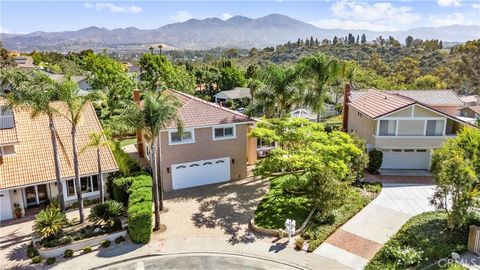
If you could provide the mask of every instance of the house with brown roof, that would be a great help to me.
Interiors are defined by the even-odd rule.
[[[9,110],[5,105],[5,100],[0,99],[0,220],[13,219],[13,204],[19,204],[24,213],[43,204],[48,203],[50,199],[57,197],[58,192],[55,175],[53,151],[48,120],[46,116],[31,117],[30,111],[16,108]],[[71,125],[66,119],[57,115],[54,119],[57,131],[57,139],[59,150],[64,197],[66,204],[76,202],[76,194],[74,180],[73,155],[71,139]],[[95,149],[87,149],[79,155],[79,159],[81,179],[81,188],[84,198],[92,199],[99,196],[97,157]],[[82,149],[89,141],[89,133],[94,132],[100,132],[102,128],[92,105],[88,104],[83,113],[83,120],[78,127],[77,132],[78,149]],[[102,170],[105,175],[118,170],[116,162],[110,149],[104,147],[101,151]],[[60,111],[65,109],[61,103],[55,103]]]
[[[256,139],[248,137],[249,130],[253,127],[255,121],[245,115],[218,105],[181,92],[169,90],[168,94],[174,95],[181,105],[177,113],[183,127],[183,133],[179,132],[175,123],[169,123],[165,129],[161,131],[159,138],[153,138],[159,141],[158,153],[160,157],[159,173],[161,177],[163,189],[167,191],[240,179],[247,177],[247,164],[254,164],[256,160]],[[141,131],[137,131],[137,146],[140,157],[144,157],[149,163],[151,152],[150,141],[142,135]],[[135,102],[140,102],[140,96],[137,90],[134,95]]]
[[[406,94],[402,92],[370,90],[366,91],[350,91],[348,84],[345,90],[343,130],[356,132],[361,137],[365,139],[369,150],[376,149],[383,152],[382,169],[418,169],[425,170],[430,168],[433,150],[440,147],[446,139],[455,137],[457,132],[465,126],[472,126],[469,123],[448,112],[457,112],[453,108],[458,105],[455,96],[443,90],[444,97],[440,94],[429,97],[429,92],[423,93],[419,91]]]

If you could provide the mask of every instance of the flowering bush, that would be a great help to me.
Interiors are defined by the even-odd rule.
[[[394,244],[393,244],[386,247],[386,251],[389,256],[393,257],[393,258],[398,266],[405,267],[411,266],[420,263],[423,259],[422,254],[423,256],[423,251],[414,249],[415,248],[409,247],[402,247],[398,245]]]

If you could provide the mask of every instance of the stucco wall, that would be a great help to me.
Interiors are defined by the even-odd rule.
[[[18,203],[22,209],[22,214],[23,216],[25,214],[24,209],[24,204],[22,194],[23,190],[20,188],[16,188],[18,189],[13,189],[9,190],[9,195],[10,199],[13,218],[15,218],[15,213],[13,205],[14,203]],[[14,192],[15,191],[17,192]]]
[[[424,108],[419,106],[415,106],[415,110],[414,115],[416,117],[442,117],[444,116],[436,112],[428,110]]]
[[[348,130],[351,130],[358,134],[361,137],[365,139],[367,144],[373,144],[373,135],[376,131],[376,121],[372,119],[365,115],[359,116],[359,111],[352,107],[349,107],[348,124]]]
[[[431,106],[431,107],[443,112],[449,114],[453,116],[456,116],[460,113],[458,113],[461,108],[462,107],[454,106]]]
[[[422,138],[416,137],[408,138],[402,137],[404,138],[400,138],[393,136],[389,137],[376,137],[375,142],[375,147],[378,148],[388,148],[386,149],[397,148],[438,148],[445,142],[448,137],[440,137],[426,136]]]
[[[167,173],[167,169],[173,164],[175,164],[226,157],[230,157],[235,162],[230,164],[230,170],[231,180],[235,180],[247,177],[247,136],[248,124],[240,124],[236,126],[236,138],[232,139],[220,140],[212,141],[212,127],[198,128],[195,129],[195,143],[187,144],[169,145],[168,140],[168,131],[162,131],[161,136],[161,150],[162,162],[161,171],[163,187],[165,191],[172,191],[172,186],[171,171]]]
[[[386,117],[411,117],[413,107],[409,107],[407,108],[406,108],[397,112],[391,114]]]

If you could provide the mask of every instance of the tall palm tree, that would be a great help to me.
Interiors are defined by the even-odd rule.
[[[162,55],[162,51],[163,45],[159,45],[157,46],[159,49],[159,55]]]
[[[311,83],[311,87],[307,93],[305,100],[305,104],[309,106],[317,115],[317,122],[320,122],[320,115],[324,109],[323,103],[325,97],[326,87],[329,83],[334,81],[338,77],[339,69],[339,65],[338,61],[323,54],[318,53],[311,56],[306,57],[300,60],[300,63],[303,77]]]
[[[151,158],[150,158],[153,177],[153,192],[155,215],[155,225],[154,230],[160,229],[160,210],[162,209],[163,201],[163,190],[159,180],[158,163],[157,157],[160,153],[159,137],[162,129],[164,129],[169,122],[176,121],[177,127],[181,132],[182,128],[181,123],[177,116],[178,102],[174,96],[169,94],[165,94],[162,92],[155,92],[147,91],[142,94],[143,100],[143,105],[141,106],[135,105],[127,111],[129,111],[129,115],[126,115],[126,120],[133,126],[137,128],[143,129],[145,135],[151,142]]]
[[[149,49],[152,55],[153,55],[154,51],[154,47],[152,46],[150,47],[149,48]]]
[[[69,78],[68,78],[62,82],[58,83],[59,95],[60,100],[64,102],[66,106],[66,111],[62,111],[61,115],[71,123],[71,134],[73,154],[73,158],[75,181],[75,189],[78,202],[79,216],[79,222],[83,223],[85,218],[80,176],[80,171],[78,158],[79,154],[77,140],[77,127],[82,123],[84,110],[90,99],[78,95],[79,89],[76,83]]]
[[[100,202],[104,204],[104,182],[102,170],[101,155],[101,149],[107,147],[113,148],[114,144],[109,140],[107,138],[107,132],[102,131],[98,132],[93,132],[89,134],[89,140],[88,144],[84,146],[80,152],[80,154],[89,149],[96,149],[97,159],[98,176],[100,188],[99,187],[100,195]]]
[[[22,110],[29,110],[32,118],[38,117],[42,115],[47,116],[50,132],[50,136],[53,152],[55,175],[57,185],[58,193],[57,197],[61,211],[65,211],[65,206],[63,188],[63,184],[61,180],[61,165],[57,140],[58,135],[56,129],[54,118],[59,115],[58,109],[51,102],[58,100],[58,84],[44,73],[38,71],[34,71],[27,73],[16,70],[10,70],[8,71],[2,71],[1,77],[2,79],[2,84],[7,84],[11,85],[13,90],[6,95],[7,99],[7,106],[11,108],[16,108]]]
[[[288,114],[293,107],[301,103],[303,99],[303,85],[298,67],[284,67],[273,65],[269,65],[259,76],[260,80],[264,83],[264,87],[255,91],[254,98],[248,110],[250,113],[262,112],[267,117],[280,117]]]

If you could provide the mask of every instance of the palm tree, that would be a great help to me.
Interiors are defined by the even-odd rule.
[[[66,112],[62,112],[62,116],[70,122],[71,126],[71,133],[73,154],[73,158],[75,181],[75,187],[79,210],[79,222],[83,223],[85,219],[84,214],[84,210],[83,199],[81,189],[80,173],[78,157],[79,156],[77,141],[77,127],[81,124],[84,110],[89,101],[87,97],[78,96],[79,89],[76,83],[69,78],[60,83],[57,83],[59,91],[60,100],[64,102],[66,106]]]
[[[132,106],[128,111],[129,113],[125,118],[131,125],[137,128],[143,129],[147,138],[151,141],[151,158],[150,158],[153,177],[153,194],[155,213],[155,226],[154,230],[160,229],[160,211],[163,207],[163,194],[159,179],[158,167],[160,162],[156,159],[160,152],[159,138],[161,130],[165,128],[167,124],[175,120],[180,131],[182,130],[181,122],[177,117],[178,102],[174,96],[169,94],[165,94],[162,92],[154,92],[148,91],[143,93],[143,104],[141,107],[137,105]]]
[[[53,152],[55,174],[58,192],[57,196],[61,211],[65,211],[65,206],[63,190],[63,184],[61,180],[61,166],[57,141],[58,134],[57,134],[54,117],[59,115],[58,109],[54,106],[52,106],[52,102],[58,100],[58,84],[49,77],[45,73],[37,71],[33,71],[29,73],[22,72],[17,70],[10,70],[8,71],[3,71],[1,76],[2,80],[2,84],[8,84],[12,86],[13,91],[7,94],[7,107],[28,110],[29,110],[32,118],[38,117],[42,115],[46,116],[48,119],[51,141]]]
[[[303,77],[311,83],[311,89],[309,89],[305,98],[305,104],[309,106],[317,115],[317,122],[320,122],[320,115],[323,111],[323,103],[325,95],[325,88],[327,84],[334,81],[338,77],[339,67],[338,61],[330,58],[324,54],[317,53],[311,56],[306,57],[300,60],[300,63]]]
[[[88,144],[83,147],[80,153],[82,153],[88,149],[92,148],[96,150],[97,156],[97,160],[98,176],[100,188],[100,195],[101,203],[104,203],[104,182],[102,170],[101,157],[101,149],[105,147],[114,147],[114,144],[109,140],[107,138],[106,132],[101,131],[99,132],[93,132],[89,134],[89,140]]]
[[[149,48],[149,49],[152,55],[153,55],[154,51],[154,47],[152,46],[150,47]]]
[[[303,84],[300,77],[300,71],[297,66],[286,68],[274,65],[269,65],[259,76],[260,80],[264,83],[264,87],[255,91],[254,98],[248,110],[250,113],[261,112],[267,117],[280,117],[288,114],[293,107],[301,103],[303,99]]]
[[[157,46],[159,49],[159,55],[162,55],[162,51],[163,45],[159,45]]]

